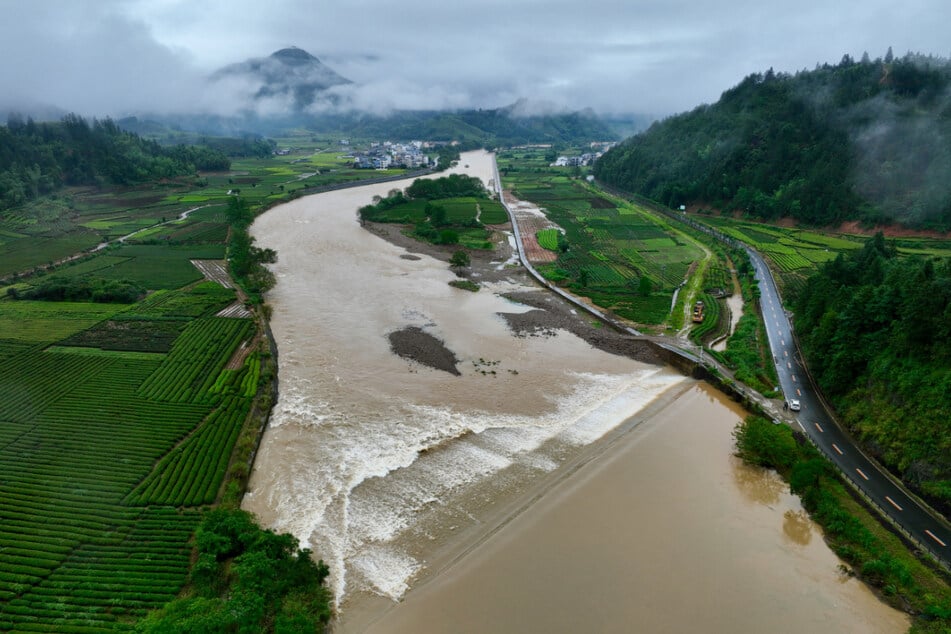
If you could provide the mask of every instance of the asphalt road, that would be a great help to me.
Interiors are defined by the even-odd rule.
[[[876,463],[865,456],[846,433],[836,424],[813,388],[805,371],[794,341],[790,321],[782,306],[775,283],[762,258],[754,251],[748,249],[759,285],[763,315],[781,387],[786,399],[799,399],[802,410],[789,413],[796,417],[799,426],[859,489],[919,543],[947,566],[951,566],[951,529],[930,514]]]

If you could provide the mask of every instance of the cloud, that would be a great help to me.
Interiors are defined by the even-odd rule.
[[[223,114],[247,107],[238,86],[206,92],[205,78],[222,66],[293,45],[308,50],[358,85],[337,90],[354,103],[376,111],[397,108],[498,107],[522,98],[574,109],[590,106],[599,111],[671,113],[713,101],[748,74],[770,68],[792,72],[824,62],[837,62],[843,54],[881,56],[889,45],[900,55],[909,50],[948,55],[946,29],[951,13],[947,0],[919,0],[911,6],[887,0],[846,0],[831,4],[824,0],[713,0],[669,0],[663,3],[644,0],[485,0],[475,3],[417,0],[397,3],[386,0],[275,0],[265,3],[254,0],[97,0],[93,2],[39,1],[6,5],[0,29],[0,75],[6,98],[47,102],[84,113],[117,114],[146,109],[181,112],[193,109]]]
[[[186,95],[193,94],[200,78],[187,64],[187,54],[153,40],[147,24],[121,16],[108,2],[85,3],[41,1],[35,5],[19,4],[5,7],[0,32],[3,56],[0,65],[0,82],[4,87],[3,101],[12,106],[19,102],[52,104],[84,114],[100,114],[158,106],[166,110],[187,106]]]

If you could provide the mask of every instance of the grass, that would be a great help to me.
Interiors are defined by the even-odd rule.
[[[476,292],[479,290],[480,286],[476,283],[469,280],[453,280],[449,282],[449,285],[459,289],[466,290],[472,292]]]
[[[149,289],[175,289],[202,279],[201,273],[190,263],[190,259],[224,259],[224,246],[220,244],[202,245],[167,246],[163,245],[125,245],[108,250],[108,255],[124,259],[124,261],[96,271],[97,277],[118,280],[130,280]],[[60,274],[70,274],[69,268]]]
[[[400,175],[404,170],[355,170],[332,138],[314,141],[301,137],[278,141],[295,148],[285,156],[234,159],[230,173],[213,173],[132,187],[119,187],[103,190],[90,187],[70,188],[13,210],[5,210],[0,226],[0,278],[41,268],[114,239],[139,231],[131,242],[156,241],[192,244],[222,242],[227,228],[222,215],[230,192],[239,192],[254,207],[279,201],[313,188],[388,175]],[[156,226],[177,219],[182,213],[205,206],[214,211],[200,210],[191,214],[187,220]],[[493,210],[488,213],[495,219],[499,211]]]

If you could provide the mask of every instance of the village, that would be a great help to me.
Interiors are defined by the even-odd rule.
[[[368,151],[359,153],[351,153],[347,158],[352,158],[354,167],[361,169],[377,169],[398,168],[415,169],[429,167],[431,163],[429,155],[424,154],[423,150],[433,146],[429,142],[413,141],[406,143],[393,143],[389,141],[382,142],[371,142]],[[349,145],[348,140],[342,140],[340,145]]]
[[[603,155],[603,153],[615,145],[615,142],[591,142],[590,147],[593,151],[578,155],[566,156],[558,156],[555,161],[549,165],[553,167],[578,167],[591,165],[599,158]]]

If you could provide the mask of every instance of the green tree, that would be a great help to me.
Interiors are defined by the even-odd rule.
[[[590,272],[585,268],[581,268],[578,274],[578,284],[583,288],[587,287],[590,280]]]
[[[447,213],[445,208],[441,205],[432,202],[428,202],[425,207],[425,214],[433,226],[439,227],[447,225]]]
[[[463,250],[457,250],[452,255],[450,261],[451,268],[464,268],[469,266],[471,262],[469,254]]]
[[[459,241],[459,234],[455,231],[449,229],[445,229],[441,231],[440,230],[437,243],[440,244],[457,244]]]
[[[644,297],[649,297],[651,294],[653,289],[653,285],[649,277],[645,275],[641,275],[639,279],[638,286],[638,294]]]
[[[733,432],[738,455],[747,462],[784,471],[791,467],[797,458],[797,448],[790,429],[783,425],[775,425],[762,417],[754,416],[748,416]]]

